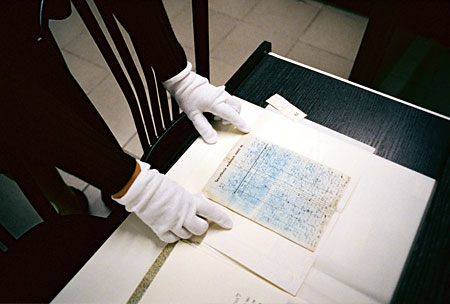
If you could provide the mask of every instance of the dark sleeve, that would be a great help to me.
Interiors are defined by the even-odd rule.
[[[166,80],[174,76],[183,70],[187,66],[187,61],[185,53],[182,47],[177,40],[171,26],[163,4],[160,0],[130,0],[126,1],[110,0],[109,3],[114,14],[119,21],[127,31],[130,36],[139,58],[144,69],[153,66],[160,81]]]
[[[5,155],[24,158],[27,164],[31,166],[37,163],[46,164],[52,164],[65,171],[76,176],[108,193],[116,193],[127,183],[135,168],[135,159],[123,152],[119,145],[94,128],[73,111],[70,111],[64,103],[56,99],[44,89],[31,83],[23,83],[19,81],[8,81],[8,89],[15,94],[6,94],[5,99],[0,104],[0,152]]]
[[[99,114],[86,95],[76,82],[64,62],[56,44],[48,32],[42,41],[36,41],[40,30],[39,17],[40,1],[16,1],[0,2],[0,30],[3,42],[0,47],[0,86],[2,94],[0,102],[0,167],[9,168],[5,159],[23,158],[30,167],[37,163],[56,166],[82,179],[108,193],[116,193],[128,182],[135,168],[135,159],[124,152]],[[66,14],[65,9],[71,4],[65,0],[61,7],[55,6],[62,15]],[[43,4],[53,7],[57,0]]]

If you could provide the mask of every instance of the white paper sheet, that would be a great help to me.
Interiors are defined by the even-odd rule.
[[[320,271],[338,279],[343,283],[381,302],[386,303],[390,301],[408,254],[424,211],[434,189],[435,181],[430,178],[406,168],[376,156],[372,156],[359,185],[346,208],[317,257],[315,266]]]
[[[296,294],[314,261],[312,252],[243,217],[224,209],[229,214],[233,221],[233,229],[226,231],[212,226],[204,239],[203,243],[207,244],[243,266],[253,272],[269,281],[283,290],[293,295]]]
[[[391,297],[426,205],[431,196],[434,180],[376,156],[371,156],[367,170],[344,212],[330,224],[317,251],[316,261],[307,275],[295,299],[302,299],[309,303],[388,303]],[[273,285],[227,258],[218,254],[212,254],[213,258],[204,259],[204,253],[185,255],[184,251],[180,251],[175,264],[169,257],[164,266],[162,276],[157,276],[145,299],[158,299],[160,303],[170,303],[170,300],[185,299],[189,302],[222,303],[234,303],[236,297],[230,296],[238,293],[246,298],[259,296],[257,300],[263,303],[294,303],[294,299],[286,301],[287,293],[265,294],[274,290]],[[269,248],[272,243],[284,238],[270,239],[270,235],[252,230],[257,228],[247,226],[251,221],[239,221],[239,216],[224,208],[233,216],[235,227],[229,231],[211,227],[208,236],[216,234],[218,240],[232,241],[241,235],[235,231],[247,231],[243,238],[252,238],[254,243],[267,244],[262,248]],[[285,263],[289,256],[290,249],[282,248],[283,255],[279,256],[280,264]],[[193,263],[192,269],[179,272],[185,265]],[[177,288],[184,285],[183,280],[189,279],[186,290]],[[302,273],[302,268],[291,271],[297,273]],[[178,245],[172,253],[177,253]],[[274,244],[281,247],[285,244]],[[271,255],[264,252],[265,257]],[[230,298],[230,302],[222,301]],[[206,246],[204,241],[201,246]]]
[[[297,297],[301,298],[309,303],[366,303],[364,304],[373,303],[379,303],[374,299],[330,276],[318,270],[314,267],[310,271],[301,288]]]
[[[163,304],[170,303],[219,303],[227,304],[292,303],[307,303],[284,292],[244,269],[238,265],[226,260],[204,247],[195,247],[183,242],[179,242],[139,303],[159,303]]]
[[[314,261],[314,254],[292,242],[234,213],[234,228],[230,231],[209,231],[203,241],[218,250],[289,293],[296,294]],[[313,128],[315,124],[306,120],[295,123],[281,116],[265,110],[261,112],[258,119],[252,126],[252,134],[256,135],[344,173],[352,178],[337,208],[341,212],[356,185],[363,171],[364,166],[374,149],[348,138],[342,141],[343,135],[333,136],[335,132],[331,131],[323,132],[323,127]],[[227,153],[222,151],[221,158],[216,157],[208,162],[209,172],[202,172],[210,177]],[[326,233],[334,226],[329,224],[321,241],[326,238]],[[229,150],[239,138],[236,138],[229,146]],[[204,179],[200,182],[205,185],[208,179]],[[199,180],[196,189],[201,186]],[[202,165],[202,170],[207,169]],[[208,158],[208,154],[202,154]]]
[[[243,101],[241,114],[252,127],[251,133],[278,144],[345,173],[352,177],[352,182],[344,196],[350,197],[351,190],[355,187],[365,161],[375,149],[304,119],[300,122],[295,123],[280,115],[275,114],[247,102]],[[209,232],[204,241],[230,257],[241,263],[252,271],[293,294],[297,292],[312,263],[312,256],[309,251],[269,231],[265,228],[259,227],[258,233],[253,233],[246,239],[240,239],[244,235],[248,235],[246,231],[252,231],[250,220],[236,218],[231,233],[221,230],[216,233]],[[170,171],[168,175],[194,194],[200,192],[210,177],[228,152],[242,135],[231,126],[224,126],[219,123],[214,124],[218,133],[218,142],[214,145],[209,145],[198,139]],[[259,258],[257,252],[264,252],[273,261],[272,265],[256,263]],[[267,247],[260,243],[254,235],[262,235],[261,239],[276,245],[273,252],[269,252]],[[284,256],[283,262],[286,266],[282,268],[278,268],[280,259],[275,256]],[[293,276],[282,269],[293,269],[297,275]],[[298,259],[298,256],[309,256],[309,258]],[[338,206],[338,210],[343,210],[344,204]],[[267,271],[267,269],[279,269],[278,271]],[[297,254],[299,250],[304,250],[301,255]],[[243,253],[254,252],[251,256]],[[257,247],[257,251],[247,249]],[[326,230],[322,239],[326,239]],[[331,229],[331,222],[326,229]],[[288,282],[285,278],[292,278]],[[229,240],[225,242],[226,235]],[[336,150],[336,146],[342,147]],[[232,248],[229,244],[235,244]],[[279,250],[275,248],[284,248]]]

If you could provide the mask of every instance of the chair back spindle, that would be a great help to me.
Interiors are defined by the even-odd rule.
[[[96,0],[94,2],[98,10],[121,60],[123,64],[124,68],[121,65],[91,9],[85,0],[72,0],[76,8],[117,81],[129,105],[141,144],[144,154],[150,151],[151,146],[156,143],[158,139],[171,124],[181,116],[180,110],[176,102],[173,98],[169,101],[166,91],[156,77],[156,74],[152,67],[143,67],[145,85],[139,73],[128,46],[123,36],[111,9],[104,2]]]

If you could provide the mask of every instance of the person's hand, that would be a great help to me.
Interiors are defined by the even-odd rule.
[[[241,103],[239,99],[231,95],[225,91],[225,87],[216,87],[210,84],[207,79],[191,71],[192,65],[188,62],[187,67],[180,73],[168,80],[163,82],[163,85],[176,100],[180,107],[186,114],[202,137],[206,142],[211,144],[217,142],[217,134],[211,125],[203,114],[205,112],[209,112],[213,114],[217,117],[224,120],[224,123],[231,123],[244,133],[248,133],[251,129],[239,114],[241,109]]]
[[[203,235],[209,227],[208,220],[213,221],[223,228],[228,229],[232,229],[232,222],[230,218],[211,202],[207,200],[200,194],[194,195],[188,192],[181,186],[156,170],[150,169],[150,165],[141,161],[137,161],[140,167],[141,171],[133,183],[124,196],[118,199],[113,198],[119,203],[125,206],[127,211],[131,212],[135,212],[138,217],[151,228],[162,241],[170,243],[181,239],[187,239],[194,235]]]

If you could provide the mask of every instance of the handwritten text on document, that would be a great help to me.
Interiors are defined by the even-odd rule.
[[[246,135],[234,146],[213,175],[204,189],[205,194],[211,199],[291,240],[308,249],[314,251],[322,234],[329,220],[333,214],[346,185],[351,181],[349,177],[326,166],[278,146],[264,141],[252,135]]]

